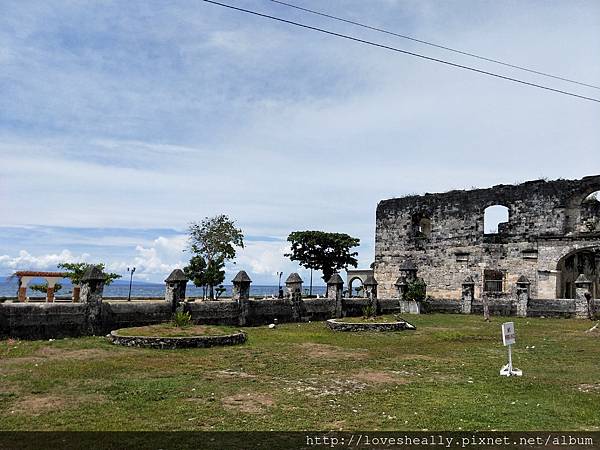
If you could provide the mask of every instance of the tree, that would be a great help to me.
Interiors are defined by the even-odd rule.
[[[204,297],[206,294],[206,286],[207,284],[205,274],[207,265],[205,259],[199,255],[194,255],[190,260],[189,264],[183,270],[187,278],[193,282],[195,286],[204,288]]]
[[[423,279],[419,278],[408,283],[407,290],[405,295],[405,299],[407,300],[420,301],[425,300],[426,296],[426,284]]]
[[[70,278],[72,285],[80,285],[83,276],[89,267],[95,266],[99,268],[105,276],[105,285],[109,285],[115,280],[121,278],[121,275],[114,273],[104,273],[105,267],[104,263],[91,264],[83,262],[76,263],[61,263],[57,265],[58,268],[66,270],[67,272],[66,278]]]
[[[204,285],[208,286],[210,299],[214,298],[214,287],[220,284],[224,281],[225,275],[224,267],[225,263],[235,258],[236,252],[236,247],[244,248],[243,241],[243,232],[235,226],[235,222],[225,215],[218,215],[211,218],[206,217],[201,223],[194,222],[190,223],[189,228],[190,237],[189,239],[191,252],[196,256],[202,257],[205,263],[203,279]]]
[[[350,251],[350,249],[359,245],[360,240],[343,233],[334,233],[319,231],[297,231],[291,233],[287,239],[291,244],[291,252],[286,254],[293,261],[298,261],[301,266],[313,270],[321,270],[323,274],[323,279],[326,283],[334,273],[349,266],[357,267],[358,262],[356,257],[359,253]]]

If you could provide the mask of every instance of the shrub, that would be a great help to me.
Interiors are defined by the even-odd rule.
[[[188,327],[192,325],[191,313],[187,312],[179,311],[173,315],[172,322],[174,326],[181,328]]]
[[[409,283],[407,289],[405,296],[406,300],[423,301],[426,297],[426,285],[423,279],[419,278]]]
[[[366,318],[374,317],[375,315],[375,311],[372,305],[370,304],[367,305],[362,308],[362,310],[363,316]]]

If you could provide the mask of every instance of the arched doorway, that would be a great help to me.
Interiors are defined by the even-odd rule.
[[[575,281],[580,274],[586,275],[592,282],[591,295],[597,299],[600,293],[599,284],[600,256],[600,247],[594,247],[577,250],[568,254],[559,260],[557,266],[557,270],[560,275],[557,284],[557,298],[575,298]]]

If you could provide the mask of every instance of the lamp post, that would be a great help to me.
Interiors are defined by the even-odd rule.
[[[133,275],[136,270],[136,268],[134,267],[130,270],[129,266],[127,269],[127,270],[130,274],[130,279],[128,297],[128,301],[131,301],[131,297],[132,281]]]
[[[283,295],[281,287],[281,278],[283,274],[283,272],[277,272],[279,280],[278,285],[278,296],[279,298],[283,298]]]

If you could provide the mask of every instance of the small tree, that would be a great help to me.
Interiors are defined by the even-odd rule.
[[[300,265],[311,270],[321,270],[323,274],[323,279],[326,283],[334,273],[349,266],[357,267],[358,262],[356,257],[359,253],[350,251],[350,249],[359,245],[360,240],[343,233],[334,233],[319,231],[297,231],[291,233],[287,239],[291,244],[291,252],[285,255],[289,257],[293,261],[298,261]],[[311,291],[312,289],[312,275],[311,277]]]
[[[121,278],[121,275],[114,273],[106,273],[104,263],[91,264],[83,262],[79,262],[77,263],[61,263],[57,265],[58,268],[66,270],[67,272],[66,278],[70,278],[72,285],[80,285],[83,276],[89,267],[95,266],[99,268],[105,276],[105,285],[109,285],[115,280]]]
[[[206,297],[206,267],[207,265],[205,259],[199,255],[194,255],[190,260],[189,264],[183,270],[187,278],[193,282],[195,286],[203,288],[203,296]]]
[[[219,285],[224,281],[225,275],[224,267],[225,263],[235,258],[237,246],[243,248],[243,232],[235,226],[235,222],[225,215],[219,215],[211,218],[205,218],[201,223],[193,222],[189,225],[190,239],[189,237],[190,249],[194,255],[202,257],[206,264],[202,281],[208,287],[210,299],[214,298],[214,287]]]

